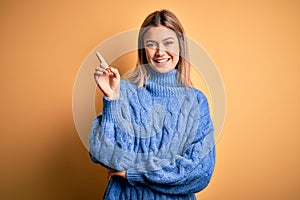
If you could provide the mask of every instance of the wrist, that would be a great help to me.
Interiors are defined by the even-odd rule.
[[[114,100],[119,99],[119,95],[105,95],[106,98],[110,100]]]
[[[119,99],[120,95],[119,96],[119,92],[113,92],[113,93],[105,95],[107,99],[112,100]]]

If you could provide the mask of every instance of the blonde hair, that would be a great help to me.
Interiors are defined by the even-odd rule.
[[[184,30],[181,24],[175,15],[171,12],[167,10],[159,10],[161,11],[156,11],[147,16],[140,28],[138,38],[138,59],[137,66],[132,70],[126,74],[125,74],[123,78],[131,82],[136,83],[138,88],[143,87],[149,78],[150,74],[146,66],[148,64],[144,45],[144,36],[147,31],[152,27],[156,27],[161,25],[166,27],[172,30],[176,33],[179,43],[179,50],[180,48],[179,56],[179,60],[176,68],[178,72],[177,75],[177,81],[178,85],[187,87],[191,87],[192,83],[190,77],[190,66],[188,61],[187,42],[186,38],[184,34]]]

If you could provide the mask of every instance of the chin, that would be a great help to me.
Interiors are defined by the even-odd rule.
[[[151,68],[155,71],[159,73],[167,73],[175,69],[175,66],[173,67],[169,65],[160,65],[156,63],[152,63],[151,66]]]
[[[153,70],[160,73],[167,73],[173,70],[174,69],[176,69],[171,67],[165,66],[156,66],[151,68],[153,69]]]

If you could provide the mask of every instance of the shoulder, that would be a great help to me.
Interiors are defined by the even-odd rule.
[[[205,94],[200,90],[196,88],[192,88],[194,87],[190,88],[190,91],[194,94],[197,99],[197,100],[200,104],[205,103],[207,103],[207,98]]]
[[[193,92],[197,102],[198,106],[199,109],[201,114],[200,114],[201,116],[206,115],[210,115],[210,108],[208,102],[208,100],[206,96],[203,92],[198,89],[194,88],[191,88],[192,93]]]
[[[129,80],[121,80],[120,83],[120,87],[124,89],[137,89],[136,83],[135,85],[134,83],[127,81]]]
[[[122,97],[127,96],[127,97],[132,95],[135,91],[136,93],[137,88],[137,85],[133,83],[128,81],[129,80],[121,80],[120,85],[120,93]]]

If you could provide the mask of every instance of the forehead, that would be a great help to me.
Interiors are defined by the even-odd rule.
[[[172,30],[164,26],[159,26],[155,27],[152,27],[147,30],[144,36],[144,40],[151,40],[160,41],[170,37],[175,38],[173,39],[177,38],[176,33]]]

